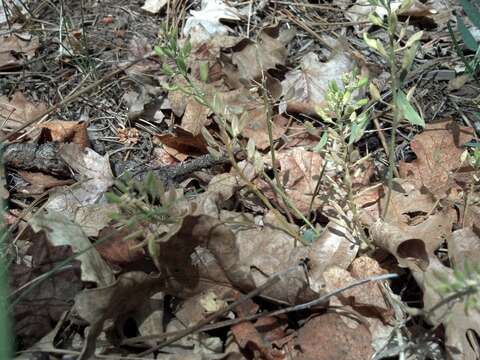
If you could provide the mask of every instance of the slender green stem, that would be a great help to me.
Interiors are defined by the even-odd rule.
[[[233,167],[242,180],[248,187],[262,202],[274,215],[277,220],[282,224],[284,231],[285,231],[296,240],[300,241],[305,245],[310,245],[302,239],[299,234],[291,229],[291,225],[282,217],[264,194],[247,178],[242,170],[239,166],[235,158],[233,150],[230,142],[226,142],[226,147],[228,156],[231,163]]]

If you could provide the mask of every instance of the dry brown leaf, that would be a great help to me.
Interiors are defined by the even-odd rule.
[[[76,144],[63,144],[57,153],[63,160],[82,180],[68,188],[57,188],[51,193],[48,201],[45,207],[46,209],[59,212],[65,215],[71,220],[75,220],[75,215],[80,207],[97,203],[104,194],[113,184],[113,175],[110,166],[108,155],[102,156],[88,148],[82,149]]]
[[[194,99],[190,99],[187,104],[185,110],[182,120],[181,124],[181,128],[189,132],[194,136],[200,135],[202,128],[208,125],[211,121],[207,118],[211,112],[210,108],[203,105]]]
[[[480,344],[478,335],[480,334],[480,312],[478,308],[472,307],[466,313],[463,301],[450,301],[440,306],[434,311],[430,311],[433,307],[438,305],[442,301],[446,299],[447,295],[439,292],[439,288],[446,282],[454,282],[453,270],[443,265],[436,257],[432,257],[429,265],[425,272],[413,272],[414,277],[424,293],[423,297],[424,307],[423,309],[427,315],[428,321],[434,326],[443,325],[445,329],[445,346],[448,359],[457,360],[475,360],[480,358]],[[472,296],[476,296],[478,301],[478,292]]]
[[[465,263],[467,262],[471,265],[476,265],[480,258],[480,238],[476,232],[471,228],[467,227],[468,228],[459,229],[453,232],[452,235],[448,240],[448,255],[454,268],[463,269]]]
[[[74,220],[76,224],[80,225],[80,226],[87,236],[92,237],[96,237],[99,235],[99,231],[105,228],[112,220],[113,214],[118,213],[118,207],[116,204],[104,203],[97,203],[93,204],[87,204],[78,208],[75,214]]]
[[[350,360],[363,360],[370,359],[373,354],[373,350],[371,344],[372,339],[368,329],[364,324],[357,322],[354,328],[346,324],[340,314],[332,313],[329,313],[311,318],[307,323],[298,330],[298,336],[295,342],[296,347],[298,351],[294,359],[301,360],[331,360],[335,359]]]
[[[392,320],[394,312],[389,303],[386,302],[387,290],[391,296],[391,291],[387,285],[383,286],[377,282],[371,282],[366,284],[352,288],[341,293],[331,300],[331,306],[340,306],[345,308],[345,310],[353,309],[362,320],[369,325],[369,329],[372,339],[372,345],[377,351],[385,345],[385,341],[393,334],[394,326],[388,325]],[[352,263],[352,271],[355,271],[356,276],[352,276],[349,272],[336,266],[330,268],[323,273],[326,285],[325,290],[328,293],[349,285],[361,279],[385,273],[374,260],[364,256],[357,259]],[[355,327],[355,322],[345,317],[341,319],[348,325]]]
[[[95,283],[99,286],[105,286],[111,284],[114,280],[113,272],[110,268],[91,245],[91,243],[79,225],[70,220],[62,213],[51,211],[39,211],[31,218],[28,221],[34,231],[37,232],[44,231],[49,242],[55,246],[70,246],[75,254],[78,254],[76,258],[81,262],[81,277],[82,281]]]
[[[144,57],[152,52],[152,44],[146,37],[142,36],[134,36],[131,40],[128,45],[128,61],[134,61]],[[158,62],[147,59],[139,62],[128,68],[126,71],[130,76],[139,76],[159,70],[161,65]]]
[[[260,150],[264,150],[271,146],[268,132],[267,111],[263,106],[246,112],[242,116],[240,122],[246,124],[241,133],[247,138],[252,138],[255,142],[256,148]],[[277,115],[272,118],[272,140],[274,141],[279,139],[286,131],[286,125],[289,121],[281,115]]]
[[[22,341],[23,345],[28,347],[47,334],[61,317],[63,312],[70,309],[73,298],[83,287],[80,277],[79,263],[76,259],[69,262],[70,267],[54,272],[44,279],[40,286],[31,286],[28,291],[21,293],[22,297],[13,309],[13,316],[15,320],[15,333],[18,341]],[[71,248],[66,246],[52,246],[43,234],[35,234],[25,256],[19,257],[18,262],[13,262],[9,269],[10,287],[15,290],[54,269],[56,265],[73,255]]]
[[[280,165],[278,175],[287,196],[300,212],[307,215],[317,182],[324,164],[324,161],[320,154],[298,147],[276,152],[276,159]],[[262,191],[274,201],[275,197],[268,184],[263,183],[261,186]],[[317,196],[317,198],[313,205],[312,210],[321,203]]]
[[[400,177],[412,179],[420,190],[422,186],[428,191],[436,196],[443,197],[446,192],[454,185],[455,171],[460,169],[461,161],[461,156],[464,151],[463,144],[473,139],[473,129],[468,127],[460,127],[454,120],[450,120],[432,124],[428,124],[423,132],[415,136],[411,143],[411,148],[415,152],[417,159],[410,163],[400,161]]]
[[[138,247],[140,242],[136,239],[124,239],[132,232],[127,229],[116,229],[112,226],[104,228],[97,234],[100,241],[95,244],[95,247],[102,257],[109,262],[113,264],[122,266],[143,259],[145,254],[143,247]]]
[[[78,122],[70,121],[55,120],[44,124],[40,125],[40,128],[44,129],[41,135],[41,140],[45,142],[49,142],[51,141],[55,142],[72,143],[79,145],[83,149],[89,146],[89,142],[87,130],[87,124]]]
[[[186,155],[196,155],[203,154],[207,153],[207,144],[201,134],[194,136],[189,132],[179,127],[176,127],[173,133],[170,133],[155,135],[155,138],[161,143],[167,146],[176,150],[180,153]],[[169,152],[170,154],[178,159],[178,157]]]
[[[401,266],[408,267],[412,270],[424,269],[428,266],[429,260],[435,250],[450,236],[453,224],[456,220],[456,213],[452,208],[436,209],[437,205],[430,195],[421,193],[410,180],[401,180],[397,179],[393,185],[391,198],[387,213],[384,220],[378,219],[369,229],[375,244],[394,255]],[[382,208],[385,207],[386,198],[382,200]]]
[[[24,40],[17,35],[13,34],[12,35],[0,37],[0,70],[5,70],[17,67],[22,65],[23,61],[22,56],[24,56],[28,59],[34,58],[35,53],[39,46],[39,41],[37,37],[33,37],[29,40]]]
[[[35,104],[27,100],[21,92],[17,91],[10,100],[5,96],[0,96],[0,118],[2,126],[2,130],[13,130],[31,121],[36,118],[47,110],[47,106],[43,103]]]
[[[56,178],[50,175],[38,172],[22,171],[17,171],[21,177],[25,180],[31,184],[31,186],[20,190],[22,193],[26,193],[31,195],[44,193],[47,190],[58,186],[71,185],[75,181],[71,179],[64,180]]]
[[[96,340],[102,331],[105,321],[109,319],[115,320],[125,314],[132,313],[153,294],[159,291],[162,287],[163,283],[159,278],[137,271],[122,274],[115,283],[109,286],[85,290],[75,297],[75,303],[74,307],[80,317],[90,323],[90,328],[86,337],[82,353],[78,360],[86,360],[91,358],[94,354],[96,346]]]
[[[356,63],[348,56],[346,51],[342,50],[342,47],[337,44],[335,47],[340,47],[327,63],[319,61],[318,56],[313,52],[306,55],[301,59],[300,69],[291,71],[285,75],[285,80],[282,81],[282,93],[285,103],[280,106],[280,111],[298,112],[310,114],[316,114],[315,106],[320,106],[324,103],[326,91],[330,81],[336,81],[340,87],[342,74],[351,72]]]
[[[233,53],[231,57],[231,61],[235,68],[233,72],[226,70],[227,81],[231,84],[241,85],[241,81],[248,81],[259,79],[262,75],[262,73],[272,69],[276,69],[278,65],[284,65],[288,54],[286,46],[293,38],[295,34],[293,30],[280,30],[279,27],[272,27],[261,30],[256,42],[246,39],[243,40],[234,47],[240,50]]]

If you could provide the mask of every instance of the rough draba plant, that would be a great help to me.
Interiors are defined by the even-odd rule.
[[[321,182],[329,183],[336,196],[329,197],[329,202],[335,209],[337,221],[343,226],[347,226],[350,231],[363,247],[368,245],[358,214],[355,202],[353,181],[355,169],[360,169],[360,164],[369,158],[359,158],[358,152],[354,151],[353,144],[361,138],[369,122],[369,114],[367,110],[361,111],[368,102],[367,98],[356,99],[368,83],[368,76],[360,77],[356,71],[342,75],[342,84],[341,88],[335,81],[330,82],[325,97],[326,107],[317,107],[317,113],[328,126],[314,150],[321,153],[325,160],[325,169],[332,168],[342,176],[332,178],[327,175],[328,171],[323,172],[324,176],[319,177],[316,188],[317,193]]]
[[[416,32],[407,39],[406,38],[408,22],[403,24],[399,23],[398,18],[398,14],[406,10],[412,6],[414,0],[403,0],[398,8],[393,7],[393,1],[389,0],[369,0],[370,4],[376,7],[383,8],[386,13],[385,19],[375,12],[370,13],[369,18],[372,24],[381,28],[388,34],[388,41],[384,43],[380,40],[371,38],[364,32],[364,39],[367,45],[373,49],[384,58],[388,66],[390,74],[390,88],[392,96],[391,102],[387,104],[381,98],[378,90],[373,83],[370,83],[370,89],[371,95],[391,109],[393,114],[392,126],[389,149],[389,165],[387,177],[388,185],[387,199],[383,214],[387,213],[388,208],[391,196],[395,163],[396,132],[401,122],[404,118],[411,124],[423,127],[425,124],[423,119],[417,112],[410,103],[416,87],[413,87],[406,92],[404,90],[404,82],[411,67],[419,47],[419,41],[423,35],[423,31]]]
[[[155,51],[162,59],[163,64],[162,71],[176,82],[172,85],[167,85],[166,89],[170,91],[180,91],[189,96],[193,97],[196,101],[210,109],[214,115],[214,119],[219,129],[217,140],[206,128],[202,128],[202,134],[208,144],[208,150],[212,156],[219,157],[225,152],[236,172],[251,192],[257,196],[262,202],[274,215],[284,230],[297,240],[308,244],[275,207],[262,191],[248,178],[236,159],[236,154],[240,151],[245,153],[257,172],[270,186],[289,211],[302,220],[315,235],[319,235],[318,231],[310,222],[295,206],[286,195],[285,191],[276,178],[272,179],[267,173],[267,168],[260,153],[256,149],[254,142],[251,138],[245,146],[240,139],[245,124],[241,120],[238,111],[221,100],[219,96],[206,93],[202,88],[202,83],[208,78],[208,71],[207,64],[200,64],[200,80],[192,79],[187,65],[192,46],[187,40],[182,45],[178,42],[176,31],[164,31],[161,45],[155,47]],[[272,160],[275,159],[273,142],[271,134],[272,119],[269,113],[267,117],[270,139]],[[268,95],[264,95],[265,104],[269,102]]]

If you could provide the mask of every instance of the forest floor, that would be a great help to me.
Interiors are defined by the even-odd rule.
[[[404,2],[360,1],[257,0],[253,1],[215,0],[77,1],[3,0],[0,4],[0,130],[5,168],[2,178],[5,229],[0,252],[9,283],[5,296],[10,315],[12,355],[19,359],[426,359],[480,359],[480,179],[479,42],[480,6],[477,0],[436,0]]]

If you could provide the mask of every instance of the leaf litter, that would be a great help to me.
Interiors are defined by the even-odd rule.
[[[52,355],[70,351],[81,360],[100,355],[166,359],[289,359],[380,359],[384,357],[478,359],[478,250],[478,166],[473,165],[464,144],[476,147],[478,122],[468,100],[458,100],[446,82],[416,79],[415,106],[426,111],[421,118],[407,101],[414,92],[402,96],[406,121],[427,119],[424,131],[402,123],[396,145],[399,175],[388,189],[382,161],[382,136],[390,136],[390,111],[379,103],[366,103],[376,120],[349,150],[350,167],[342,166],[341,148],[329,134],[328,114],[321,111],[331,99],[331,80],[344,90],[344,76],[355,69],[378,85],[389,79],[383,63],[362,44],[363,32],[379,32],[367,22],[372,11],[385,15],[372,3],[306,4],[207,0],[186,2],[145,1],[143,5],[127,3],[121,10],[92,4],[86,15],[108,20],[74,23],[87,9],[76,6],[66,10],[70,17],[63,34],[47,35],[29,27],[23,3],[19,14],[3,8],[0,19],[16,21],[10,35],[1,37],[0,72],[5,73],[6,86],[0,95],[1,132],[7,140],[5,158],[12,233],[8,249],[12,308],[17,349]],[[420,40],[427,50],[416,57],[412,70],[423,75],[438,65],[425,56],[452,13],[443,2],[416,3],[398,15],[410,35],[423,30]],[[192,47],[184,63],[150,55],[161,23],[178,28],[174,43]],[[83,86],[83,82],[117,67],[120,75],[94,95],[86,94],[34,125],[30,122]],[[52,88],[18,77],[18,69],[31,73],[56,69]],[[317,22],[339,28],[322,37],[309,27]],[[371,100],[388,99],[387,89],[369,88]],[[453,54],[440,42],[434,56]],[[172,71],[185,66],[188,76],[170,76]],[[362,282],[366,279],[382,279],[393,271],[398,279]],[[453,70],[461,77],[464,66],[458,60]],[[341,185],[351,180],[352,199]],[[351,97],[359,102],[366,95],[357,90]],[[434,105],[436,92],[443,102]],[[232,134],[240,141],[228,143]],[[474,82],[466,77],[464,88]],[[439,109],[429,115],[428,106]],[[369,240],[362,244],[360,232]]]

